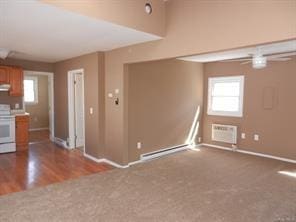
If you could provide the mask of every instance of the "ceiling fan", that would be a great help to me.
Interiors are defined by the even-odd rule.
[[[4,48],[0,48],[0,59],[4,60],[8,58],[12,58],[16,56],[29,55],[27,54],[22,52],[11,50]]]
[[[288,57],[296,55],[296,52],[291,52],[276,54],[267,55],[263,55],[260,51],[261,50],[257,48],[257,52],[252,54],[248,54],[250,55],[250,58],[233,59],[227,60],[222,61],[225,62],[229,62],[240,61],[242,62],[241,65],[252,63],[252,67],[255,69],[261,69],[266,67],[267,65],[267,61],[287,61],[292,59]]]

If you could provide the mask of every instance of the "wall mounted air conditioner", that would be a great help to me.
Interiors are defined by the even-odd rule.
[[[212,140],[214,141],[227,143],[232,144],[237,144],[237,126],[230,125],[212,124]]]

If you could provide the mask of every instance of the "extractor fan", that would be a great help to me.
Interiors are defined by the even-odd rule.
[[[257,49],[257,52],[253,54],[250,54],[250,58],[233,59],[229,60],[225,60],[222,62],[227,62],[240,61],[242,62],[241,65],[252,63],[252,67],[255,69],[259,69],[264,68],[267,66],[267,61],[286,61],[290,60],[289,56],[293,56],[296,55],[296,52],[291,52],[276,54],[267,55],[263,55],[260,51],[260,49]]]

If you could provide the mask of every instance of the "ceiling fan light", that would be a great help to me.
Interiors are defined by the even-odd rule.
[[[254,69],[258,69],[265,68],[267,64],[267,60],[266,57],[260,56],[256,56],[254,57],[253,57],[252,61],[252,65]]]

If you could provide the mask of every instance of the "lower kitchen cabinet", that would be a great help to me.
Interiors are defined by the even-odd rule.
[[[26,150],[28,149],[29,141],[29,115],[17,115],[16,118],[16,150],[19,151]]]

